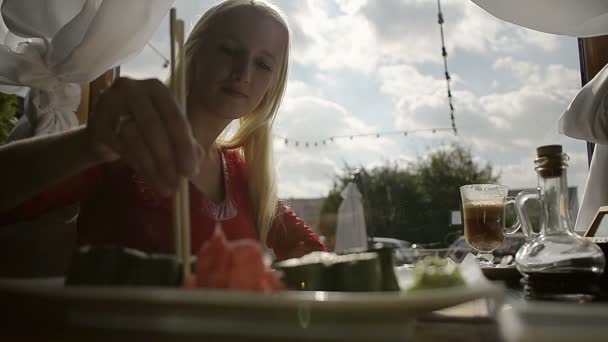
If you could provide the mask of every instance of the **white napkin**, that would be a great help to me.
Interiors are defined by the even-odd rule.
[[[597,143],[593,156],[588,177],[575,227],[578,232],[587,230],[599,207],[608,204],[608,66],[605,66],[593,79],[584,86],[561,116],[559,123],[560,132],[570,137],[589,141]]]

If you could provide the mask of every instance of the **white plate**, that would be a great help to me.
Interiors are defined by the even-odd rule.
[[[512,283],[517,283],[521,279],[523,275],[518,271],[515,265],[501,266],[497,266],[493,265],[491,266],[487,266],[481,267],[482,272],[487,278],[491,280],[495,280],[504,281]]]
[[[59,328],[96,329],[139,332],[178,333],[209,335],[222,335],[229,331],[231,336],[242,336],[268,338],[288,338],[295,337],[307,339],[327,338],[357,340],[382,340],[399,339],[412,336],[414,319],[421,315],[479,298],[500,296],[502,288],[486,283],[460,288],[389,293],[288,292],[273,294],[262,294],[226,291],[188,290],[169,288],[97,287],[59,287],[41,283],[26,286],[0,282],[0,300],[3,304],[3,311],[16,313],[9,318],[19,321],[39,322]],[[19,317],[19,311],[10,308],[20,308],[25,317]]]

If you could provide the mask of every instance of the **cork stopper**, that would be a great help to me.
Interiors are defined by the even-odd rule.
[[[562,153],[562,146],[560,145],[544,145],[546,146],[541,146],[537,147],[536,152],[537,150],[537,157],[545,157],[550,156],[561,155]]]
[[[535,161],[536,167],[535,169],[541,177],[546,178],[560,177],[563,171],[567,166],[566,162],[568,157],[563,154],[563,150],[561,145],[544,145],[546,146],[541,146],[536,149],[537,153],[537,158]]]

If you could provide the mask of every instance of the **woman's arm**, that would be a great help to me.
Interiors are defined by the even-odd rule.
[[[297,217],[295,213],[280,200],[277,207],[277,216],[274,220],[267,239],[268,246],[274,250],[277,261],[300,257],[314,251],[326,251],[326,247],[320,242],[318,235],[309,228],[301,218]]]
[[[179,176],[189,176],[196,174],[203,151],[194,137],[186,116],[181,114],[170,91],[159,80],[134,80],[119,78],[99,99],[86,127],[81,127],[72,131],[24,140],[0,147],[0,212],[4,212],[13,208],[33,195],[64,179],[98,163],[112,161],[119,158],[132,168],[157,190],[169,194],[175,190]]]
[[[61,181],[101,162],[97,155],[91,151],[84,126],[70,131],[23,140],[0,147],[0,203],[0,212],[5,212],[17,206],[34,195]]]

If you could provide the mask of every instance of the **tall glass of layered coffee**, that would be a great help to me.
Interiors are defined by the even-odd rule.
[[[492,263],[492,258],[491,253],[503,243],[505,234],[511,234],[517,231],[519,227],[519,220],[512,226],[505,229],[505,206],[514,202],[514,197],[507,197],[508,187],[494,184],[473,184],[460,187],[463,208],[464,224],[464,233],[466,242],[474,249],[481,253],[478,257],[479,263]]]

